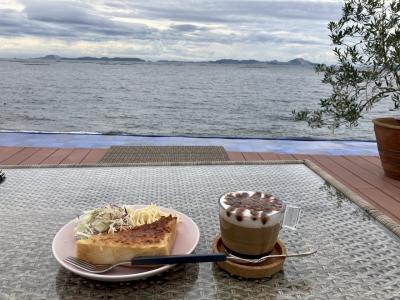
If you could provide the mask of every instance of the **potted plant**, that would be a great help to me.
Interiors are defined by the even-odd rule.
[[[374,106],[379,101],[388,100],[393,102],[393,109],[397,111],[400,107],[400,0],[345,0],[343,8],[342,17],[336,22],[329,22],[330,37],[334,46],[333,52],[337,60],[337,64],[329,66],[321,64],[316,66],[316,71],[324,74],[322,82],[332,87],[332,94],[327,98],[320,100],[320,109],[313,111],[308,110],[298,111],[293,111],[294,119],[307,121],[310,127],[318,127],[327,126],[333,130],[342,125],[346,125],[350,127],[358,125],[358,120]],[[373,120],[378,148],[385,174],[390,177],[400,179],[400,118],[384,117]]]

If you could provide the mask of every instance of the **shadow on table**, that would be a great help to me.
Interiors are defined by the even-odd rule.
[[[221,270],[218,266],[214,265],[213,268],[213,273],[216,284],[217,282],[215,297],[217,299],[231,299],[235,298],[248,299],[282,299],[282,297],[290,296],[294,294],[304,296],[305,298],[311,295],[312,288],[309,281],[301,278],[294,278],[283,271],[281,271],[270,277],[259,279],[247,279],[231,275],[225,271]]]
[[[187,293],[194,289],[194,286],[198,278],[199,268],[198,264],[178,265],[167,271],[143,280],[139,280],[126,282],[104,282],[83,278],[63,268],[59,269],[56,280],[56,291],[60,299],[107,299],[111,298],[122,299],[148,299],[146,298],[179,299],[188,298]]]

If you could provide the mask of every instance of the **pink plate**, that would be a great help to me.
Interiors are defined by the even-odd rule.
[[[94,274],[84,271],[64,262],[64,259],[69,256],[75,256],[75,251],[74,228],[76,220],[72,220],[61,228],[53,239],[52,248],[53,254],[57,260],[62,266],[70,271],[83,277],[101,281],[117,282],[143,279],[165,271],[172,267],[174,265],[167,265],[153,269],[136,267],[135,268],[127,267],[117,267],[110,271],[103,274]],[[184,214],[174,210],[160,207],[161,210],[176,215],[180,220],[177,226],[177,234],[175,243],[172,250],[172,254],[189,254],[193,252],[199,241],[199,237],[200,235],[198,227],[194,221]],[[144,205],[129,205],[129,207],[136,208],[144,207]]]

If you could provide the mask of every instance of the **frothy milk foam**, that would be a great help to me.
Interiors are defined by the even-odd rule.
[[[283,208],[283,202],[269,194],[251,191],[239,191],[228,193],[222,196],[219,201],[220,205],[219,216],[229,223],[248,228],[261,228],[274,226],[282,222],[282,214],[280,213]],[[266,211],[258,210],[253,208],[253,215],[250,208],[241,209],[232,207],[227,200],[231,197],[236,199],[242,196],[243,200],[242,202],[248,202],[247,206],[251,206],[252,204],[257,205],[257,203],[264,202],[264,207],[269,207],[271,211]],[[240,211],[240,215],[236,214]],[[269,202],[272,205],[268,205]]]

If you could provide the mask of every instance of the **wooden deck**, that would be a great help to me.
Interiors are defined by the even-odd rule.
[[[306,159],[310,160],[319,166],[366,200],[395,220],[400,223],[400,182],[389,178],[384,175],[379,158],[371,156],[336,156],[264,153],[246,152],[228,152],[229,159],[236,161],[282,160],[291,159]],[[107,149],[64,148],[43,148],[21,147],[0,147],[0,165],[59,164],[96,164],[104,155]]]

